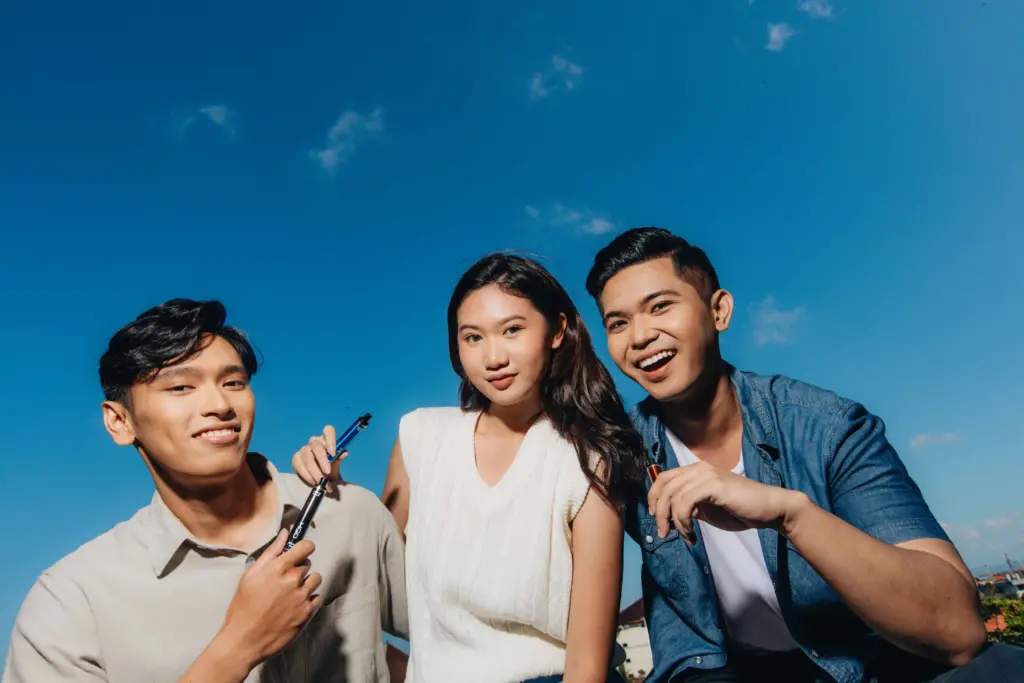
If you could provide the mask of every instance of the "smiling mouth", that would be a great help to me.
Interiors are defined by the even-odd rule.
[[[635,367],[645,372],[653,372],[663,367],[674,358],[677,353],[675,350],[666,350],[645,358],[635,363]]]
[[[193,437],[198,439],[216,443],[221,442],[233,441],[241,431],[240,425],[226,427],[213,429],[207,429],[194,434]]]

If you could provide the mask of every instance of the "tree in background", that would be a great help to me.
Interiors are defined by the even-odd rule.
[[[1024,646],[1024,602],[1019,600],[990,598],[986,597],[982,601],[982,616],[987,622],[991,619],[1001,617],[1004,624],[998,624],[997,629],[989,633],[989,640],[1004,643]]]

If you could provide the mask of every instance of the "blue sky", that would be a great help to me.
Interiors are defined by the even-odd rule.
[[[595,310],[582,285],[593,255],[616,231],[648,223],[670,228],[706,248],[738,303],[736,322],[723,341],[728,358],[745,369],[792,375],[860,400],[886,420],[892,441],[971,565],[1024,557],[1020,409],[1024,223],[1024,92],[1019,86],[1024,5],[998,0],[968,3],[765,0],[590,2],[307,3],[300,12],[275,2],[5,2],[0,29],[0,286],[5,293],[0,357],[7,390],[0,394],[0,508],[12,534],[0,571],[0,645],[4,646],[22,597],[40,570],[149,502],[153,485],[135,452],[114,447],[101,426],[96,364],[110,334],[145,308],[171,297],[221,298],[267,359],[257,379],[258,417],[253,446],[284,468],[296,448],[328,421],[341,427],[366,410],[376,417],[346,463],[345,476],[379,492],[400,415],[418,406],[454,404],[456,382],[447,361],[443,312],[461,270],[489,250],[514,248],[538,255],[575,297],[607,358]],[[628,544],[624,602],[639,596],[639,553]],[[624,396],[634,402],[640,393],[615,371]]]

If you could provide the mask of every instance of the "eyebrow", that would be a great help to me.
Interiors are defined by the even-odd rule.
[[[203,374],[193,367],[172,367],[160,371],[155,380],[163,380],[174,379],[180,377],[192,376],[193,377]],[[221,376],[233,374],[248,374],[243,366],[236,364],[231,364],[221,367],[218,373]]]
[[[497,325],[500,326],[504,325],[514,320],[520,320],[525,321],[526,319],[524,316],[517,314],[505,318],[498,322]],[[472,329],[479,329],[478,326],[468,324],[464,324],[459,327],[460,332],[465,330]]]
[[[679,296],[679,294],[676,290],[670,289],[661,289],[647,295],[641,300],[640,305],[641,307],[662,296],[669,295]],[[607,319],[614,317],[625,317],[625,313],[615,310],[606,312],[602,317],[602,321],[607,321]]]

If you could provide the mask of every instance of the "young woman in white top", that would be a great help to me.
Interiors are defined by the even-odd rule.
[[[587,329],[569,296],[548,271],[534,261],[508,254],[492,254],[473,265],[458,282],[448,308],[450,363],[461,379],[459,408],[421,408],[402,417],[382,496],[407,538],[406,569],[411,648],[407,679],[411,683],[515,683],[527,680],[602,683],[620,678],[610,668],[620,596],[623,532],[620,511],[626,488],[642,478],[644,451],[606,369],[595,354]],[[336,440],[330,426],[292,457],[296,473],[311,486],[324,474],[337,477],[326,459]]]

